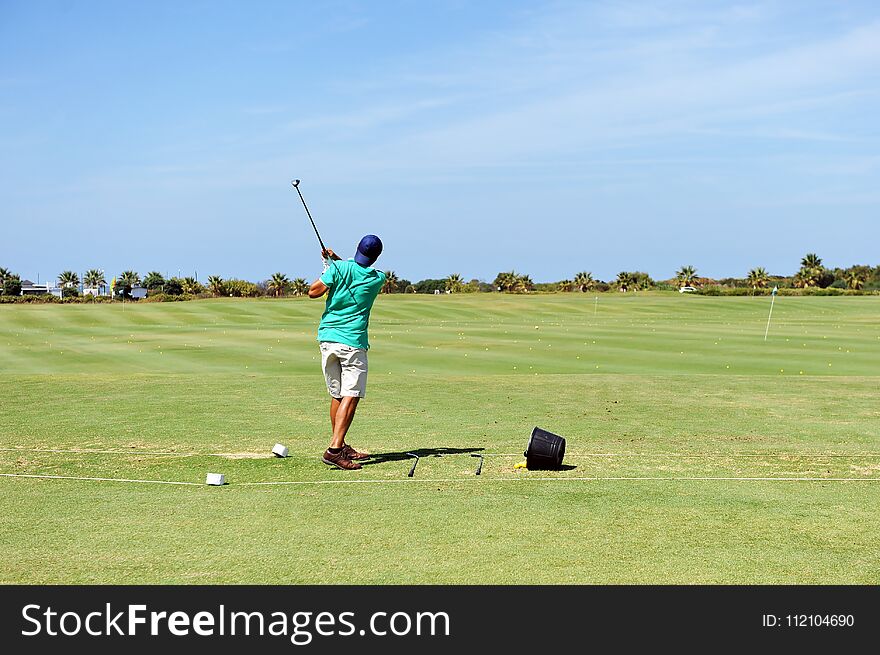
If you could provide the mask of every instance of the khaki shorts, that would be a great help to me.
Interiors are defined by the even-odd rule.
[[[330,395],[335,398],[348,397],[365,397],[368,363],[367,350],[343,344],[331,342],[320,342],[320,348],[322,356],[322,367]]]

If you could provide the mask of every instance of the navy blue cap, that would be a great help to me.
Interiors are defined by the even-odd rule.
[[[362,266],[371,266],[377,260],[383,249],[383,244],[377,235],[366,235],[360,241],[357,247],[357,251],[354,257],[355,262]]]

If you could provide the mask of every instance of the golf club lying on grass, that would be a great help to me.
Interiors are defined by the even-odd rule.
[[[475,475],[479,476],[481,474],[481,470],[483,465],[484,459],[483,455],[476,453],[472,453],[470,457],[474,457],[479,458],[479,462],[475,472]]]
[[[415,458],[411,468],[408,473],[408,477],[413,477],[417,465],[419,461],[419,456],[413,453],[405,453],[409,456]]]

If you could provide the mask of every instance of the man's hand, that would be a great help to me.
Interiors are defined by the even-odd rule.
[[[331,249],[327,248],[327,249],[322,250],[322,257],[326,259],[332,259],[340,262],[341,258]]]

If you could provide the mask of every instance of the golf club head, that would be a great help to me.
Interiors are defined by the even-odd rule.
[[[300,181],[299,179],[296,179],[291,182],[292,186],[296,188],[299,185]]]
[[[419,461],[419,456],[413,453],[405,453],[414,459],[412,466],[407,475],[407,477],[413,477],[417,465]]]

